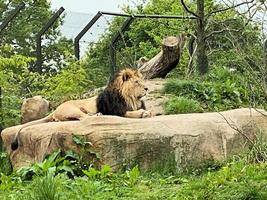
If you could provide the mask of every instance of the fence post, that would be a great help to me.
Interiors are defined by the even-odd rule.
[[[21,2],[11,13],[0,25],[0,33],[4,30],[13,19],[18,15],[21,10],[25,8],[25,3],[23,2]]]
[[[262,82],[263,81],[265,96],[267,97],[267,38],[265,41],[264,39],[263,46],[263,57],[264,67],[263,78]]]
[[[55,22],[60,16],[64,11],[65,10],[62,6],[49,20],[37,34],[36,39],[36,71],[40,73],[42,72],[42,47],[41,45],[42,37],[45,33]]]
[[[79,61],[80,57],[80,51],[79,47],[80,49],[79,42],[80,40],[84,35],[95,23],[102,15],[101,11],[100,13],[99,11],[89,22],[75,38],[74,41],[74,50],[75,56]]]
[[[133,21],[134,19],[134,17],[132,16],[130,17],[128,17],[124,22],[120,29],[116,33],[113,37],[110,45],[110,49],[111,63],[111,74],[114,75],[116,71],[116,55],[115,50],[116,42],[117,44],[119,38],[121,37],[122,39],[123,35],[123,34]]]
[[[25,3],[23,2],[21,2],[11,13],[0,25],[0,35],[1,33],[8,25],[19,13],[21,10],[25,8]],[[3,113],[2,96],[2,87],[0,87],[0,134],[1,134],[1,133],[3,129]],[[2,149],[2,140],[1,135],[0,136],[0,152]]]

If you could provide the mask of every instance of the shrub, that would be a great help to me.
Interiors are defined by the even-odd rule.
[[[5,152],[0,152],[0,174],[3,174],[8,175],[12,173],[12,169],[11,162],[10,162],[8,154]]]
[[[201,106],[198,101],[192,100],[194,99],[189,99],[185,97],[171,97],[165,104],[165,112],[168,114],[184,113],[188,113],[203,112],[203,110]]]
[[[228,69],[223,68],[219,68],[211,71],[206,77],[198,78],[194,80],[170,80],[165,84],[164,89],[164,93],[174,95],[178,97],[182,96],[191,99],[198,101],[202,107],[206,111],[221,111],[229,109],[233,109],[241,107],[250,105],[252,98],[255,105],[265,105],[265,103],[262,90],[256,86],[251,83],[250,80],[246,80],[242,75],[237,72],[232,72]]]

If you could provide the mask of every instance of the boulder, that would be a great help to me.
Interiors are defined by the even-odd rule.
[[[21,107],[21,123],[26,123],[35,120],[40,119],[46,116],[46,115],[49,111],[49,102],[45,99],[40,96],[35,96],[30,98],[24,99],[24,100]]]
[[[20,146],[16,151],[11,151],[10,146],[15,134],[20,126],[15,126],[3,130],[2,135],[4,146],[10,155],[12,165],[17,169],[23,166],[26,166],[33,162],[39,162],[43,160],[45,156],[58,149],[63,151],[72,150],[78,152],[82,148],[73,141],[74,136],[84,137],[91,144],[88,148],[93,156],[99,155],[97,162],[99,165],[108,164],[116,170],[124,166],[132,166],[137,164],[142,169],[167,168],[174,167],[178,169],[184,165],[201,162],[205,160],[222,160],[233,154],[238,153],[243,150],[245,144],[249,144],[248,140],[253,140],[259,128],[265,131],[267,130],[267,118],[260,113],[267,114],[263,109],[259,112],[253,109],[243,108],[217,113],[204,113],[169,115],[163,115],[145,119],[132,119],[113,116],[90,116],[82,121],[54,122],[30,126],[22,130],[19,140]]]

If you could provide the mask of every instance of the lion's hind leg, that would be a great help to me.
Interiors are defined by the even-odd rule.
[[[55,112],[54,115],[55,122],[56,121],[68,121],[81,120],[87,117],[88,116],[87,113],[83,112],[83,110],[75,106],[70,106],[72,107],[58,107]]]

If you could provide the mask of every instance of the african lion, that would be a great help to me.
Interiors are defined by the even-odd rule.
[[[16,132],[15,138],[11,145],[11,150],[17,150],[19,143],[18,145],[19,134],[22,129],[32,125],[49,122],[56,121],[82,120],[90,115],[92,115],[100,113],[104,115],[115,115],[124,117],[135,118],[142,118],[151,117],[151,112],[146,110],[145,109],[145,105],[141,98],[146,95],[147,89],[144,84],[143,76],[137,71],[130,69],[124,69],[116,74],[111,80],[106,87],[97,97],[93,97],[88,99],[78,100],[71,100],[63,103],[57,107],[55,111],[48,115],[48,116],[38,120],[32,121],[22,125],[17,133]]]

